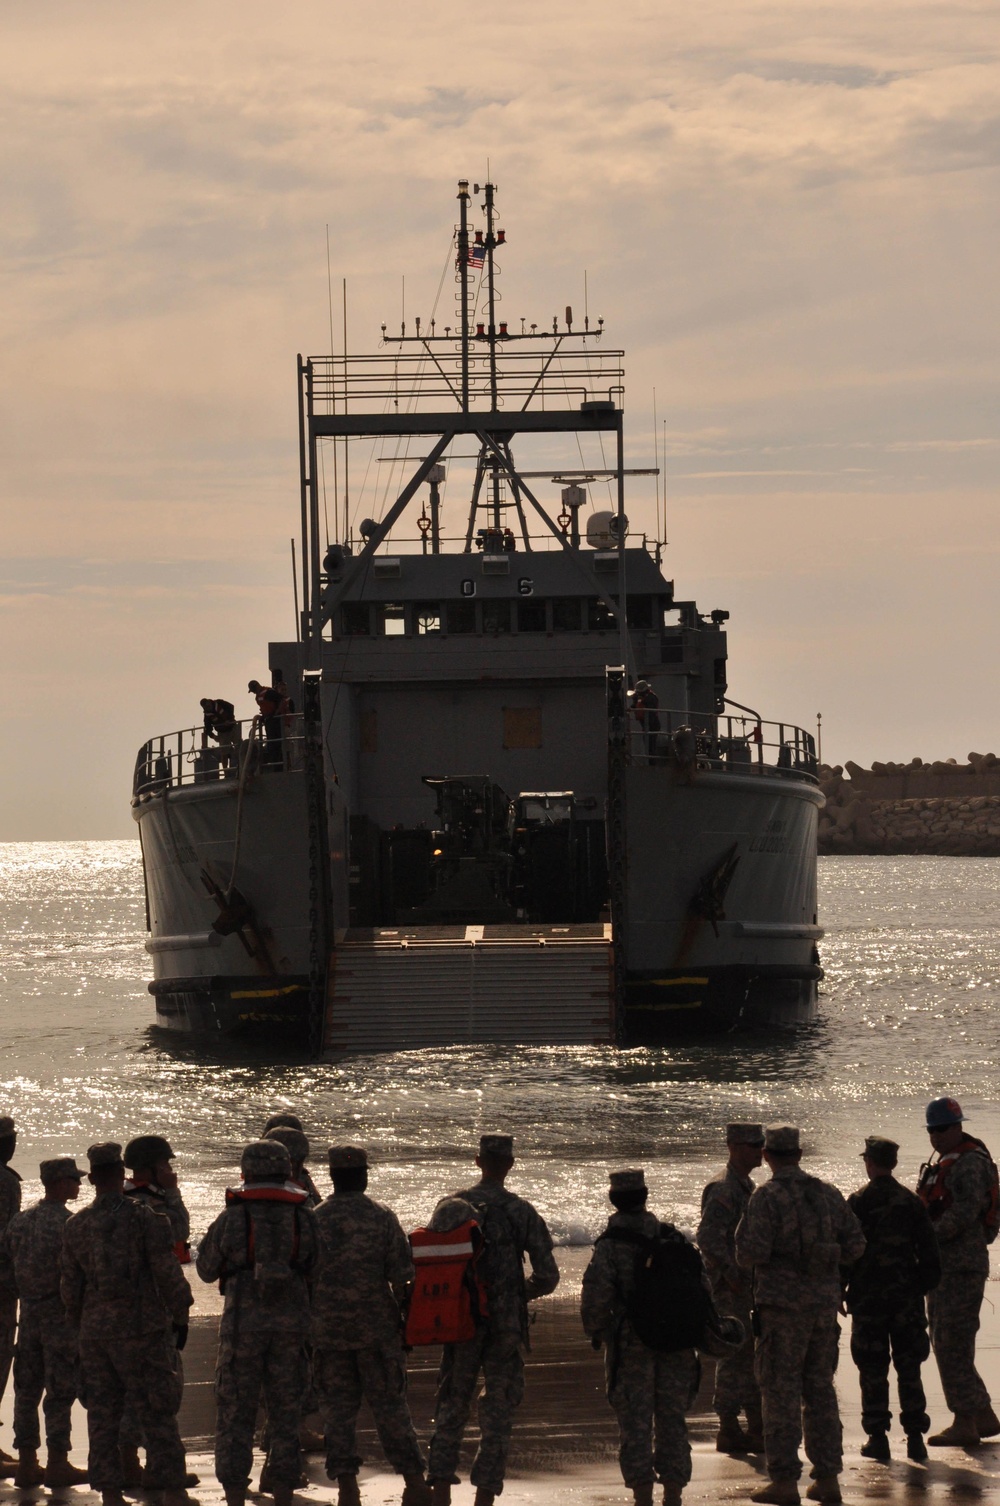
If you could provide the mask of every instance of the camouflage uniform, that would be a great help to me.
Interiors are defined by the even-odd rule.
[[[878,1176],[848,1198],[848,1205],[859,1221],[866,1240],[866,1249],[851,1273],[845,1301],[852,1316],[851,1354],[859,1371],[862,1396],[862,1425],[869,1435],[889,1430],[891,1419],[889,1385],[890,1352],[897,1377],[901,1423],[906,1433],[927,1433],[929,1422],[920,1371],[930,1352],[924,1298],[940,1279],[940,1262],[933,1227],[919,1199],[892,1176]]]
[[[369,1402],[383,1450],[393,1470],[405,1476],[423,1475],[424,1463],[406,1401],[406,1370],[401,1338],[400,1303],[415,1275],[408,1241],[393,1211],[362,1193],[341,1191],[326,1199],[314,1214],[321,1253],[320,1273],[314,1286],[312,1325],[314,1380],[324,1424],[329,1478],[356,1473],[363,1461],[357,1450],[356,1421],[363,1398]]]
[[[91,1486],[102,1493],[121,1492],[123,1481],[118,1437],[127,1392],[134,1392],[146,1441],[148,1463],[162,1489],[183,1489],[186,1459],[177,1426],[180,1386],[169,1329],[186,1326],[192,1294],[176,1260],[167,1221],[116,1192],[104,1192],[66,1222],[61,1263],[61,1295],[71,1326],[78,1331],[82,1388],[88,1411],[90,1445],[88,1469]]]
[[[930,1335],[948,1409],[957,1414],[979,1414],[992,1406],[989,1393],[975,1366],[976,1337],[989,1266],[989,1253],[982,1217],[989,1204],[992,1174],[988,1158],[974,1151],[958,1156],[945,1174],[951,1202],[937,1217],[934,1203],[929,1208],[939,1248],[942,1273],[940,1284],[928,1296]]]
[[[0,1399],[4,1394],[10,1372],[14,1350],[17,1316],[17,1297],[14,1291],[9,1288],[0,1290]],[[20,1175],[8,1165],[0,1163],[0,1237],[21,1208],[22,1191]]]
[[[125,1195],[149,1208],[153,1212],[165,1216],[169,1221],[176,1255],[181,1246],[187,1249],[190,1239],[190,1218],[179,1188],[161,1188],[156,1185],[126,1181]],[[123,1448],[134,1450],[144,1443],[137,1401],[131,1393],[127,1396],[120,1434],[120,1443]],[[168,1336],[175,1349],[174,1360],[182,1394],[184,1382],[183,1357],[174,1344],[174,1336],[172,1328]],[[188,1252],[185,1263],[191,1259]]]
[[[584,1328],[591,1335],[604,1338],[608,1398],[617,1416],[620,1436],[619,1460],[624,1483],[631,1489],[660,1480],[684,1487],[691,1478],[691,1451],[684,1417],[697,1391],[701,1371],[695,1349],[658,1354],[640,1341],[624,1314],[634,1283],[636,1248],[604,1238],[597,1245],[583,1278],[581,1311]],[[615,1213],[609,1220],[608,1229],[617,1227],[654,1238],[659,1233],[659,1219],[645,1210]]]
[[[736,1233],[736,1257],[741,1269],[754,1272],[754,1293],[759,1329],[755,1350],[755,1371],[762,1398],[766,1460],[771,1479],[798,1480],[802,1466],[798,1451],[804,1430],[806,1452],[818,1477],[839,1475],[842,1465],[842,1430],[833,1378],[838,1358],[839,1330],[837,1313],[841,1298],[840,1267],[857,1261],[865,1247],[859,1223],[836,1188],[804,1173],[796,1162],[776,1167],[770,1180],[755,1189]]]
[[[233,1199],[208,1230],[197,1257],[197,1272],[206,1283],[221,1279],[225,1294],[215,1384],[217,1415],[215,1466],[221,1485],[243,1490],[249,1482],[253,1458],[253,1434],[262,1391],[267,1409],[270,1438],[268,1468],[273,1483],[294,1487],[299,1479],[298,1426],[308,1381],[309,1281],[317,1262],[317,1242],[313,1214],[299,1201],[252,1201],[254,1187],[246,1187],[249,1200]]]
[[[454,1194],[476,1208],[486,1241],[481,1269],[488,1287],[489,1317],[473,1339],[445,1346],[438,1381],[434,1433],[430,1442],[428,1475],[431,1480],[449,1480],[455,1476],[462,1439],[481,1372],[484,1381],[478,1405],[480,1445],[469,1476],[472,1484],[496,1495],[502,1492],[515,1412],[525,1393],[523,1349],[528,1343],[528,1302],[554,1291],[560,1276],[552,1251],[553,1243],[545,1222],[530,1203],[508,1191],[496,1181],[485,1178],[470,1189]],[[522,1268],[525,1252],[530,1260],[531,1274],[526,1282]]]
[[[761,1413],[760,1393],[754,1372],[754,1345],[751,1326],[752,1284],[749,1275],[737,1266],[735,1251],[735,1232],[754,1190],[753,1179],[740,1176],[730,1163],[705,1187],[702,1196],[702,1214],[696,1237],[712,1287],[718,1314],[738,1318],[746,1336],[743,1343],[731,1356],[718,1359],[713,1404],[718,1416],[734,1415],[744,1411],[750,1424],[759,1425]]]
[[[15,1393],[14,1414],[14,1445],[19,1452],[39,1450],[40,1442],[38,1411],[43,1395],[47,1445],[50,1453],[68,1453],[70,1446],[70,1422],[72,1406],[78,1392],[77,1339],[66,1318],[60,1295],[60,1260],[64,1230],[70,1214],[63,1202],[43,1201],[13,1218],[0,1245],[0,1268],[4,1285],[13,1284],[20,1299],[20,1315],[13,1369]]]

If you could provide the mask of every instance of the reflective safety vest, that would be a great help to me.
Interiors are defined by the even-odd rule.
[[[416,1273],[404,1331],[404,1342],[408,1346],[463,1342],[474,1337],[487,1315],[486,1288],[477,1268],[484,1241],[475,1220],[468,1220],[453,1230],[442,1232],[419,1228],[408,1237]]]
[[[962,1156],[969,1154],[980,1154],[989,1164],[991,1171],[989,1201],[980,1216],[988,1245],[992,1244],[1000,1231],[1000,1173],[983,1141],[965,1134],[956,1150],[940,1157],[934,1162],[924,1164],[921,1169],[917,1189],[918,1195],[926,1206],[932,1222],[936,1222],[955,1200],[948,1182],[948,1173]]]

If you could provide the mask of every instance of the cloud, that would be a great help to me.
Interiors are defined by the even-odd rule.
[[[280,9],[259,0],[138,10],[119,0],[12,2],[5,7],[0,65],[0,270],[6,291],[0,357],[0,485],[8,555],[0,591],[20,662],[46,693],[31,700],[36,736],[58,746],[67,706],[95,749],[183,717],[194,689],[258,672],[267,634],[289,631],[288,544],[298,513],[294,356],[329,348],[328,295],[347,277],[350,345],[357,351],[402,311],[428,317],[443,273],[439,323],[455,305],[449,263],[456,178],[496,176],[508,239],[503,259],[504,314],[544,323],[589,287],[590,314],[607,317],[606,344],[625,346],[630,463],[652,464],[654,386],[673,546],[668,574],[739,604],[733,667],[768,704],[799,693],[773,643],[809,643],[808,669],[837,701],[847,756],[862,756],[880,705],[860,689],[853,609],[863,613],[880,684],[916,673],[943,685],[977,642],[983,561],[993,562],[998,404],[996,243],[1000,76],[993,5],[926,0],[706,0],[698,6],[514,0],[490,14],[451,0],[424,7],[384,0],[353,10],[311,0]],[[24,763],[10,819],[47,810],[56,773],[78,792],[95,776],[78,761],[40,778]],[[123,830],[113,781],[101,774],[99,800],[67,799],[60,820],[87,806],[92,825],[52,836]],[[965,742],[989,741],[974,725],[998,699],[994,666],[968,678]],[[353,495],[358,514],[384,506],[389,480],[358,454]],[[628,506],[637,527],[652,527],[656,484],[638,479]],[[78,675],[99,675],[111,713],[73,698]],[[838,580],[810,598],[782,588],[781,574]],[[449,517],[461,514],[463,477],[456,468],[448,492]],[[927,570],[919,600],[912,588],[915,555]]]

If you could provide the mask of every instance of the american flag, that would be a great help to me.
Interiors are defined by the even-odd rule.
[[[485,260],[486,246],[481,239],[470,244],[467,254],[467,264],[475,269],[482,270]],[[456,259],[457,265],[461,264],[460,254]]]

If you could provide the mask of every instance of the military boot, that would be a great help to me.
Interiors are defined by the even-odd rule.
[[[29,1489],[42,1484],[44,1479],[44,1471],[38,1459],[36,1449],[22,1449],[19,1453],[19,1458],[14,1477],[14,1486],[21,1489]]]
[[[452,1484],[451,1480],[435,1480],[431,1483],[431,1497],[433,1506],[451,1506],[451,1494]]]
[[[103,1491],[101,1495],[102,1506],[128,1506],[121,1491],[115,1490]]]
[[[926,1462],[928,1458],[928,1451],[922,1434],[918,1431],[907,1433],[907,1458],[915,1462]]]
[[[1000,1421],[991,1405],[975,1415],[976,1426],[981,1438],[993,1437],[1000,1434]]]
[[[43,1482],[47,1488],[62,1488],[77,1484],[87,1484],[89,1480],[88,1471],[77,1468],[71,1464],[65,1451],[61,1452],[49,1449]]]
[[[224,1492],[226,1506],[245,1506],[246,1500],[246,1490],[243,1488],[233,1486],[229,1487],[225,1487]]]
[[[11,1478],[15,1473],[19,1463],[18,1458],[9,1454],[0,1448],[0,1479],[5,1478]]]
[[[751,1501],[769,1506],[799,1506],[800,1499],[797,1480],[789,1478],[783,1479],[773,1479],[766,1485],[751,1494]]]
[[[272,1488],[271,1493],[276,1506],[292,1506],[294,1495],[293,1487],[286,1484],[281,1484],[275,1483]]]
[[[496,1497],[495,1493],[483,1487],[477,1487],[476,1494],[474,1500],[474,1506],[492,1506],[495,1501]]]
[[[681,1506],[683,1487],[675,1482],[669,1481],[663,1482],[663,1506]]]
[[[121,1447],[119,1451],[121,1460],[123,1484],[126,1487],[140,1487],[143,1483],[143,1467],[139,1457],[138,1449],[134,1447]]]
[[[980,1441],[980,1435],[974,1414],[966,1414],[956,1413],[952,1424],[938,1433],[928,1437],[927,1443],[932,1446],[947,1446],[976,1447]]]
[[[889,1462],[891,1458],[891,1451],[887,1433],[883,1431],[871,1433],[864,1445],[860,1449],[861,1457],[880,1462]]]
[[[165,1488],[156,1481],[155,1476],[147,1464],[141,1473],[140,1483],[143,1489],[151,1491],[160,1490]],[[185,1471],[184,1486],[190,1487],[200,1483],[200,1476],[190,1471]]]
[[[356,1473],[346,1473],[337,1476],[338,1494],[338,1506],[360,1506],[361,1499],[358,1478]]]
[[[720,1423],[716,1441],[716,1451],[731,1454],[740,1454],[748,1451],[748,1439],[740,1424],[738,1415],[734,1413],[720,1415]]]
[[[433,1494],[430,1486],[421,1475],[404,1476],[404,1488],[401,1500],[401,1506],[433,1506]]]
[[[842,1496],[839,1483],[839,1477],[836,1473],[827,1475],[817,1475],[813,1483],[808,1487],[806,1494],[808,1499],[834,1506],[842,1501]]]
[[[746,1408],[747,1425],[746,1430],[746,1447],[748,1453],[764,1453],[765,1451],[762,1411],[759,1405],[755,1406],[751,1405]]]
[[[634,1506],[654,1506],[654,1487],[653,1483],[636,1485],[632,1487]]]

